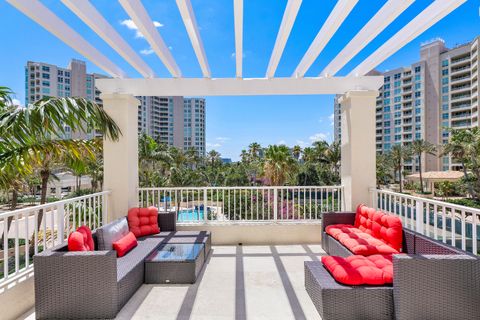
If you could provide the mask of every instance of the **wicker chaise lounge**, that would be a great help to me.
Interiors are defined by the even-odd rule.
[[[171,243],[204,243],[205,255],[207,255],[211,247],[211,234],[207,232],[177,232],[175,226],[175,213],[158,215],[158,221],[161,232],[155,235],[138,238],[138,245],[125,256],[118,258],[114,250],[81,252],[69,252],[66,244],[45,251],[34,256],[35,272],[35,310],[37,319],[109,319],[114,317],[143,283],[145,270],[144,261],[147,256],[160,245]],[[96,236],[94,232],[95,247],[98,248]]]
[[[323,319],[480,319],[480,261],[478,257],[456,248],[404,228],[403,237],[402,254],[393,255],[393,285],[377,286],[347,286],[336,282],[320,262],[305,262],[305,283],[306,289]],[[338,241],[325,232],[326,226],[336,224],[354,224],[355,212],[327,213],[323,216],[322,246],[329,255],[346,257],[354,255]]]

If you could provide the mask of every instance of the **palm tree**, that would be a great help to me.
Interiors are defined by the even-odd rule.
[[[377,189],[378,187],[379,189],[382,184],[384,185],[388,183],[392,178],[391,170],[393,163],[392,165],[392,160],[389,154],[378,154],[376,157],[376,169],[377,185]]]
[[[429,142],[422,139],[418,140],[415,140],[410,146],[412,154],[413,154],[417,157],[419,166],[420,188],[422,193],[424,193],[423,181],[422,172],[422,158],[423,154],[426,154],[435,155],[436,151],[436,146]]]
[[[248,151],[252,159],[254,159],[258,158],[260,153],[261,147],[260,143],[254,142],[250,144],[248,148]]]
[[[336,176],[340,176],[339,175],[341,156],[341,150],[340,145],[338,142],[334,142],[329,145],[329,146],[327,150],[325,150],[324,154],[324,158],[326,162],[327,163],[331,166],[333,171]]]
[[[35,169],[40,173],[41,183],[41,204],[46,203],[47,184],[52,172],[53,167],[64,162],[68,158],[80,161],[89,158],[93,159],[99,144],[96,140],[62,140],[68,126],[72,131],[87,132],[94,130],[100,132],[108,139],[117,140],[122,133],[112,118],[98,105],[83,98],[62,98],[46,97],[24,108],[1,108],[0,113],[0,135],[2,139],[0,143],[0,167],[16,170],[21,174],[32,174]],[[40,211],[38,221],[42,220],[44,212]]]
[[[303,151],[303,155],[302,157],[304,162],[306,163],[310,162],[314,162],[316,158],[315,151],[315,149],[311,147],[305,147]]]
[[[302,151],[302,149],[299,145],[295,145],[292,149],[292,153],[296,160],[299,161]]]
[[[398,171],[400,189],[400,193],[404,192],[403,191],[403,184],[402,177],[403,165],[404,161],[410,160],[411,158],[411,152],[409,148],[404,146],[400,144],[395,144],[392,148],[389,154],[391,158],[392,161],[395,174],[395,176]]]
[[[266,176],[269,180],[272,185],[280,186],[285,184],[286,180],[292,175],[295,170],[297,164],[294,158],[291,156],[290,151],[287,146],[283,145],[270,145],[266,150],[265,154],[264,171]]]
[[[242,162],[244,163],[248,163],[250,160],[250,156],[248,152],[244,149],[241,152],[240,157]]]
[[[206,158],[207,156],[208,161],[213,168],[214,166],[215,168],[216,164],[220,163],[221,159],[220,157],[220,153],[214,150],[212,150],[208,152]]]

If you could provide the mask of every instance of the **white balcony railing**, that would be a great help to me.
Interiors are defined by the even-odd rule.
[[[290,186],[286,187],[193,187],[171,188],[139,188],[139,206],[143,207],[150,206],[155,206],[161,211],[178,211],[177,222],[181,224],[220,222],[227,223],[270,221],[294,221],[317,220],[321,218],[321,213],[331,211],[339,211],[344,209],[343,187],[339,186]]]
[[[475,254],[479,254],[479,240],[478,236],[480,233],[479,223],[480,215],[480,209],[473,208],[435,200],[417,197],[384,190],[373,189],[371,192],[373,202],[376,206],[380,210],[394,214],[401,218],[405,227]]]
[[[81,225],[87,225],[93,230],[102,225],[106,220],[107,207],[106,196],[110,191],[106,191],[26,208],[0,213],[0,236],[4,239],[0,249],[0,286],[29,272],[33,267],[33,255],[52,247],[65,242],[71,232]]]

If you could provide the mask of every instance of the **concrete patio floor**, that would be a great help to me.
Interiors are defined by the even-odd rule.
[[[209,257],[195,285],[143,285],[119,313],[117,319],[204,319],[208,320],[221,319],[321,319],[305,290],[304,283],[304,261],[318,260],[324,253],[320,245],[276,245],[274,246],[213,246]],[[33,310],[20,319],[35,319]]]

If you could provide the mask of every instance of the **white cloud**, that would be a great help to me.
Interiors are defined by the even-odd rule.
[[[217,148],[221,147],[221,144],[219,143],[213,143],[207,142],[206,145],[206,147],[213,148]]]
[[[12,105],[21,106],[21,104],[20,100],[13,98],[12,101]]]
[[[230,138],[228,137],[218,137],[214,139],[218,141],[221,143],[225,143],[225,142],[230,140]]]
[[[126,19],[122,21],[120,21],[120,23],[121,25],[126,27],[130,30],[134,30],[135,32],[135,38],[144,38],[143,34],[138,30],[138,28],[134,22],[130,19]],[[157,28],[163,27],[163,24],[157,21],[153,21],[154,26]]]
[[[151,48],[147,49],[144,49],[139,52],[143,55],[149,55],[154,53],[154,50]]]
[[[329,119],[331,127],[332,126],[334,126],[334,113],[333,113],[328,117]]]
[[[305,141],[301,140],[296,140],[296,144],[300,146],[302,148],[304,148],[308,146],[308,145]]]
[[[327,140],[330,134],[328,133],[317,133],[313,135],[308,138],[312,141],[311,142],[326,140]]]
[[[285,140],[281,140],[276,143],[279,145],[286,145],[286,141]]]

